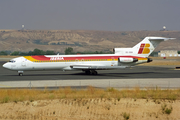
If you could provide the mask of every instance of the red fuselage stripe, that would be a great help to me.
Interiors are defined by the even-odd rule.
[[[30,56],[33,58],[37,60],[43,61],[47,61],[51,59],[50,58],[43,56]]]
[[[76,56],[72,56],[74,57],[60,57],[61,58],[64,58],[60,60],[87,60],[102,59],[118,59],[120,57],[135,58],[142,58],[144,57],[130,56],[78,56],[80,57]],[[60,58],[58,57],[59,56],[53,57],[39,56],[30,56],[33,58],[40,61],[48,61],[52,59],[50,58]],[[59,59],[54,59],[57,60]]]

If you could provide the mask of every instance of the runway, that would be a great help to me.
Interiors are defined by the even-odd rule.
[[[154,87],[158,86],[162,88],[179,88],[180,86],[180,70],[176,70],[172,67],[162,67],[142,66],[137,66],[130,68],[121,69],[115,70],[108,70],[98,71],[98,75],[87,75],[83,72],[79,71],[69,71],[65,72],[61,71],[25,71],[24,76],[18,76],[18,75],[17,71],[11,71],[3,68],[2,66],[4,62],[0,62],[0,88],[28,87],[57,87],[57,88],[65,86],[80,87],[89,86],[89,85],[102,88],[112,87],[119,88],[123,88],[139,86],[142,88],[147,87]]]

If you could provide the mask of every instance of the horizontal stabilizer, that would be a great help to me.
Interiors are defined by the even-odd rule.
[[[164,41],[176,39],[177,38],[170,38],[158,37],[149,37],[149,40],[160,40]]]

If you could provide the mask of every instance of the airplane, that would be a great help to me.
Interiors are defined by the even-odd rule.
[[[90,54],[82,55],[50,55],[30,56],[24,56],[15,58],[4,64],[3,63],[3,67],[12,70],[18,71],[19,76],[22,76],[25,70],[26,71],[47,70],[60,70],[64,71],[75,70],[79,70],[84,71],[86,75],[87,74],[98,75],[97,70],[105,70],[116,69],[120,69],[133,66],[144,63],[152,62],[152,59],[147,57],[154,51],[154,50],[158,45],[160,42],[165,41],[172,39],[176,39],[175,38],[155,37],[145,37],[143,40],[133,47],[131,48],[114,48],[113,50],[114,54],[94,54],[88,55]]]

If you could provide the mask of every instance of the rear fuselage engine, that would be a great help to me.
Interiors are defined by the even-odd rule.
[[[119,57],[118,60],[120,63],[130,63],[137,62],[139,60],[136,58],[131,58]]]

